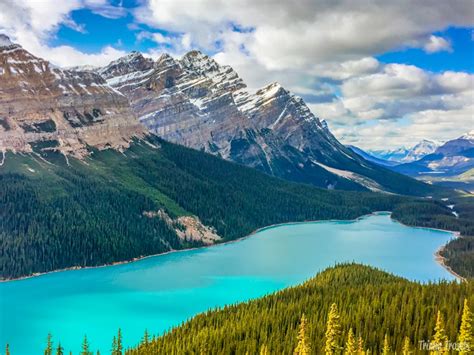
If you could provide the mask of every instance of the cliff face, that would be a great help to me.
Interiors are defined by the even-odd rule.
[[[101,149],[109,147],[118,149],[127,148],[131,137],[143,135],[143,128],[130,109],[127,98],[112,88],[97,73],[66,70],[56,68],[48,62],[31,54],[2,36],[0,44],[0,151],[11,150],[19,152],[30,152],[36,147],[40,149],[55,149],[67,154],[82,156],[86,155],[86,146],[92,146]]]

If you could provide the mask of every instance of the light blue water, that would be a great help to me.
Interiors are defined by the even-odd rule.
[[[391,220],[388,213],[366,217],[355,222],[336,221],[285,225],[266,229],[247,239],[230,244],[154,257],[137,262],[110,267],[61,272],[30,279],[0,284],[0,348],[8,342],[13,355],[41,353],[48,332],[68,350],[79,351],[83,335],[87,334],[94,351],[100,349],[103,354],[110,350],[111,340],[118,328],[122,328],[125,345],[134,345],[139,341],[146,327],[153,334],[160,333],[209,308],[248,300],[303,281],[329,266],[346,261],[354,261],[372,265],[411,279],[423,281],[454,278],[434,260],[434,252],[453,237],[451,233],[426,229],[406,227]]]

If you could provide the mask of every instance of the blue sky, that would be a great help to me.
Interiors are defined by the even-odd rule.
[[[153,58],[165,51],[177,57],[192,49],[202,50],[220,63],[231,65],[247,83],[251,91],[275,81],[304,98],[312,111],[327,122],[335,135],[345,143],[358,145],[364,148],[380,149],[414,144],[421,139],[448,140],[474,128],[473,106],[474,56],[474,8],[471,0],[459,0],[455,2],[425,1],[342,0],[335,2],[304,0],[293,2],[282,0],[261,1],[247,0],[231,1],[215,0],[52,0],[1,0],[0,5],[0,33],[4,33],[33,53],[61,66],[88,65],[103,65],[135,49]]]

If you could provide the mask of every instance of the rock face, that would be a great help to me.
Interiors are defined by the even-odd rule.
[[[318,186],[354,189],[363,188],[358,182],[336,174],[323,166],[356,170],[360,174],[375,168],[338,142],[328,129],[325,123],[314,116],[302,99],[292,94],[277,83],[270,84],[251,95],[246,89],[246,85],[231,67],[220,65],[212,59],[198,51],[191,51],[178,61],[165,53],[156,61],[145,58],[138,52],[133,52],[96,71],[113,87],[129,98],[132,109],[148,129],[167,140],[212,153],[222,157],[263,171],[270,174],[296,181],[308,182]]]
[[[127,98],[112,88],[97,73],[65,70],[55,67],[48,62],[31,54],[18,45],[12,43],[3,35],[0,39],[0,151],[11,150],[19,152],[30,152],[36,149],[51,149],[81,157],[87,154],[86,146],[91,146],[101,149],[110,147],[120,149],[127,147],[131,137],[143,135],[143,128],[130,109]]]

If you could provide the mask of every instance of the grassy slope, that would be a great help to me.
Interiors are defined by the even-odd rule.
[[[467,298],[472,308],[474,304],[474,283],[445,283],[422,285],[364,266],[350,264],[328,269],[302,285],[286,289],[263,298],[198,315],[189,321],[153,341],[147,346],[142,345],[128,352],[130,354],[182,354],[186,353],[239,354],[256,354],[263,345],[267,346],[270,354],[291,354],[296,346],[299,320],[303,312],[308,320],[307,336],[311,344],[314,353],[322,353],[328,310],[333,301],[337,304],[341,316],[342,334],[339,345],[344,347],[344,341],[351,326],[356,336],[361,335],[365,341],[365,347],[371,349],[373,353],[380,353],[385,333],[389,335],[391,349],[401,353],[402,343],[405,336],[409,337],[412,344],[418,345],[418,341],[432,339],[437,310],[441,311],[446,321],[445,326],[447,336],[451,341],[455,341],[460,322],[463,298]]]

